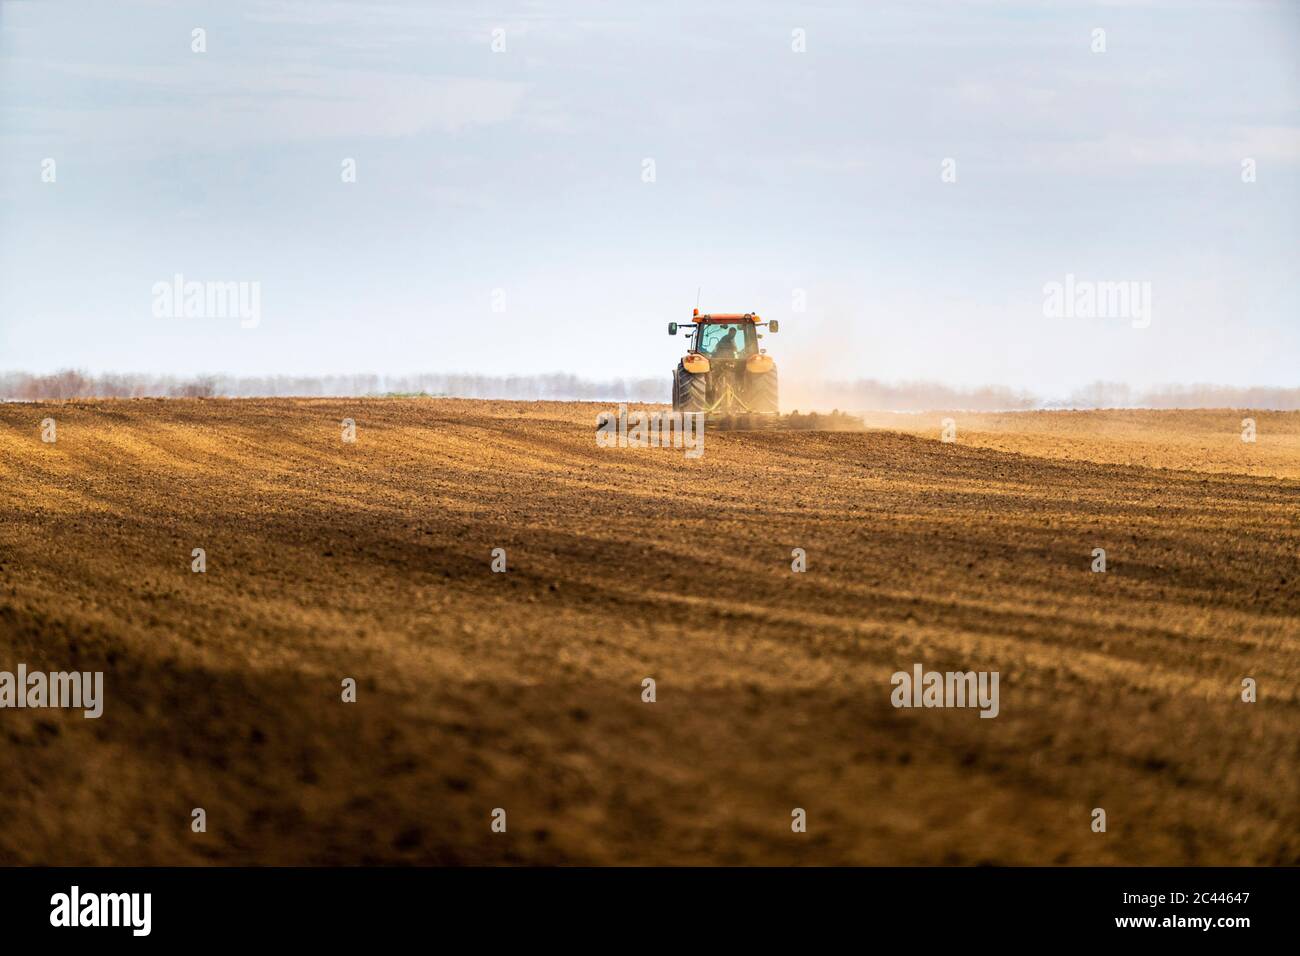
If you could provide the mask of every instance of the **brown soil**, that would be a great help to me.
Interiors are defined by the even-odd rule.
[[[1300,851],[1300,414],[1256,413],[1259,441],[1241,443],[1238,412],[1056,413],[956,418],[957,443],[938,441],[939,418],[884,418],[893,431],[710,433],[700,460],[673,449],[598,449],[594,405],[417,400],[148,400],[0,405],[0,670],[104,670],[106,705],[100,720],[61,710],[0,710],[0,862],[62,864],[345,863],[1298,864]],[[918,662],[933,670],[998,670],[1001,714],[991,721],[968,709],[893,709],[889,676]],[[1241,702],[1242,677],[1258,681],[1258,703]],[[509,571],[491,573],[491,550],[506,548]],[[206,548],[207,573],[191,573],[191,549]],[[807,573],[791,573],[791,549],[807,550]],[[57,419],[57,443],[39,440],[43,418]],[[1095,547],[1107,549],[1108,573],[1090,572]],[[190,831],[193,807],[207,810],[207,833]],[[808,833],[790,831],[794,807],[807,810]],[[1093,807],[1107,810],[1108,832],[1091,832]],[[360,685],[356,704],[339,699],[345,677]],[[357,442],[341,442],[342,418],[356,419]],[[506,834],[489,829],[496,807],[508,811]],[[657,702],[641,701],[643,678],[657,681]]]

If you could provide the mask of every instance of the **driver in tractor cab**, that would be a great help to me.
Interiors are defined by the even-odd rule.
[[[735,341],[737,332],[736,328],[732,327],[727,332],[719,341],[716,345],[713,351],[713,357],[720,360],[727,359],[734,359],[738,356]]]

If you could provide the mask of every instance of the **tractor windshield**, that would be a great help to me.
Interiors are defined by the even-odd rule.
[[[697,346],[700,351],[715,358],[744,357],[755,350],[755,331],[752,323],[719,323],[701,325]]]

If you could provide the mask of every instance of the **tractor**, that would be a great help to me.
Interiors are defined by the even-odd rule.
[[[676,335],[682,326],[687,326],[688,350],[673,372],[673,410],[684,412],[704,412],[710,419],[737,416],[777,416],[779,412],[777,369],[773,361],[759,345],[759,328],[765,325],[770,333],[778,332],[778,320],[763,322],[756,313],[700,315],[697,307],[690,323],[669,322],[669,335]]]

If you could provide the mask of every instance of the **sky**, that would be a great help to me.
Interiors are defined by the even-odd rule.
[[[990,384],[1057,395],[1091,382],[1297,385],[1300,358],[1300,3],[1251,2],[675,3],[519,2],[97,2],[0,0],[0,369],[43,373],[62,368],[171,374],[572,373],[594,378],[668,376],[685,344],[665,327],[701,311],[755,311],[782,324],[764,343],[784,368],[805,377]],[[185,281],[257,284],[258,316],[159,314],[158,285]],[[1148,316],[1050,313],[1046,288],[1067,282],[1135,282],[1150,295]]]

